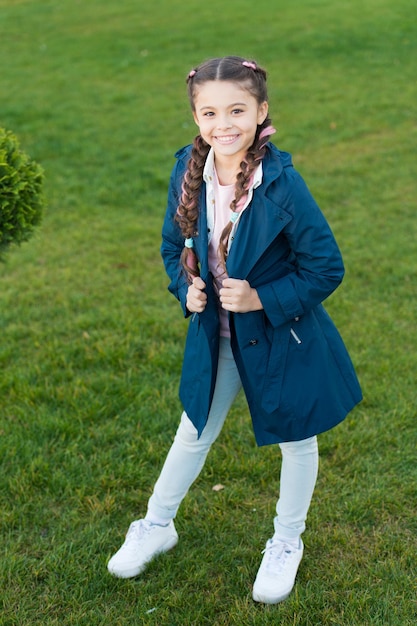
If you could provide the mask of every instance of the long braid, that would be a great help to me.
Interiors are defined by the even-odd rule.
[[[244,161],[240,164],[241,170],[237,176],[235,188],[235,196],[230,206],[231,209],[234,213],[242,208],[247,197],[254,173],[259,164],[264,158],[266,151],[266,146],[269,136],[273,134],[275,130],[271,125],[271,120],[267,117],[261,126],[259,126],[252,146],[249,148]],[[220,237],[219,250],[219,254],[223,268],[225,269],[229,239],[234,224],[230,220],[223,230]]]
[[[205,163],[210,147],[199,134],[194,140],[190,158],[187,165],[187,169],[183,178],[181,199],[176,214],[176,219],[179,224],[182,234],[187,241],[192,241],[192,237],[196,235],[196,229],[199,213],[199,199],[202,182],[202,176]],[[190,282],[194,276],[199,276],[198,264],[198,260],[192,247],[186,245],[182,252],[180,262],[188,274]]]

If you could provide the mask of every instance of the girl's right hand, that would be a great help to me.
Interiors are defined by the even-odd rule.
[[[201,313],[205,309],[207,302],[207,294],[203,290],[205,289],[206,285],[203,280],[199,277],[195,277],[192,284],[189,286],[187,294],[186,303],[187,310],[191,313]]]

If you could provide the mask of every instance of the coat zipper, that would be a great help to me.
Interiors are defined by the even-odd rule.
[[[290,330],[291,334],[295,340],[297,344],[301,344],[302,342],[298,335],[295,332],[292,328]]]

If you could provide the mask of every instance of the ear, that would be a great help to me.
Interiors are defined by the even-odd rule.
[[[264,101],[259,105],[258,110],[258,118],[257,122],[260,126],[265,120],[268,114],[268,111],[269,107],[268,102]]]
[[[198,127],[199,125],[199,124],[197,116],[195,111],[192,112],[194,121],[195,122]]]

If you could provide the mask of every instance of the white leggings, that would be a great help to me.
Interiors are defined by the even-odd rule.
[[[197,437],[197,431],[184,411],[177,432],[151,496],[148,503],[147,519],[162,523],[174,518],[183,499],[201,471],[211,446],[218,436],[222,428],[228,412],[241,386],[240,379],[228,339],[221,337],[218,370],[214,395],[207,423],[200,438]],[[283,539],[296,540],[305,529],[305,523],[316,481],[318,469],[318,450],[317,439],[315,436],[304,440],[279,444],[282,455],[279,498],[276,507],[276,516],[274,520],[275,536]]]

